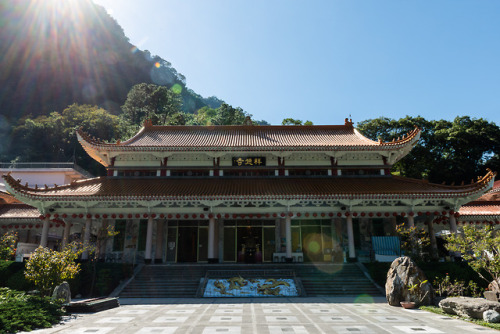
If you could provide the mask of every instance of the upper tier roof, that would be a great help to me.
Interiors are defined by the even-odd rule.
[[[136,151],[140,150],[183,151],[228,151],[232,150],[259,151],[308,150],[389,150],[409,145],[417,141],[420,136],[420,129],[416,128],[401,139],[386,143],[370,140],[356,130],[351,121],[347,120],[345,125],[281,126],[237,125],[219,126],[155,126],[146,120],[143,128],[133,137],[125,142],[105,143],[88,135],[81,130],[77,132],[80,141],[86,149],[113,151]]]
[[[494,216],[500,221],[500,180],[495,182],[494,183],[492,189],[476,200],[472,202],[468,203],[461,207],[459,212],[462,219],[465,219],[474,217],[476,218],[486,216],[490,217]]]

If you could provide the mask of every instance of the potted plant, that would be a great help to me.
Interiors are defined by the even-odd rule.
[[[428,280],[423,280],[425,281],[421,281],[414,284],[410,284],[408,283],[407,287],[409,291],[409,299],[411,300],[405,301],[401,301],[400,304],[403,308],[408,309],[412,309],[416,307],[424,300],[428,293],[428,291],[426,291],[422,296],[422,286],[428,282]]]

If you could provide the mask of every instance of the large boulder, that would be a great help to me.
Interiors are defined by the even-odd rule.
[[[64,305],[70,304],[71,300],[71,295],[70,288],[69,284],[65,281],[64,282],[57,286],[54,290],[52,296],[52,298],[57,300],[61,300]]]
[[[489,323],[500,323],[500,313],[497,312],[493,310],[488,310],[483,313],[483,320]]]
[[[493,310],[500,313],[500,303],[496,302],[489,301],[481,298],[461,297],[451,297],[442,300],[438,303],[440,308],[447,313],[455,315],[459,315],[465,317],[477,319],[483,319],[483,313],[489,310]]]
[[[429,282],[425,282],[427,279],[423,271],[408,257],[400,257],[393,261],[387,274],[387,278],[385,286],[387,300],[390,306],[399,306],[401,301],[413,301],[420,305],[428,305],[433,304],[435,295],[432,286]],[[416,287],[411,291],[410,286]]]

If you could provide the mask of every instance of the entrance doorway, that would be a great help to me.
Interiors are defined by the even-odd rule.
[[[198,236],[198,227],[184,227],[178,226],[178,243],[177,262],[197,262]]]
[[[238,259],[238,262],[253,263],[262,262],[262,226],[246,226],[244,227],[238,227],[237,230]]]

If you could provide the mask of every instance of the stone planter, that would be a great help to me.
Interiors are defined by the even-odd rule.
[[[415,302],[407,301],[402,301],[401,303],[400,301],[400,305],[405,309],[412,309],[416,307],[416,303]]]
[[[495,291],[484,291],[484,298],[487,300],[491,301],[498,302],[500,301],[498,293]]]

